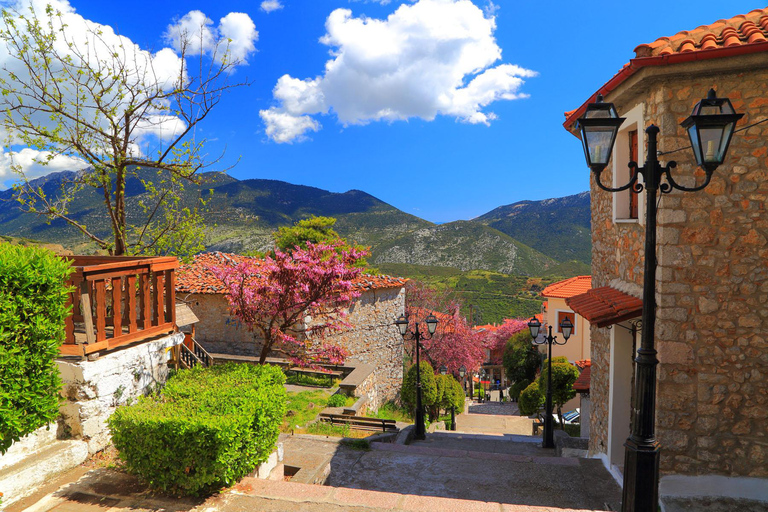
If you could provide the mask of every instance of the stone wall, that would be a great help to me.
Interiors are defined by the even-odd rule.
[[[357,299],[350,309],[347,321],[353,326],[329,338],[349,350],[349,359],[370,365],[374,367],[376,393],[369,407],[377,409],[380,404],[397,397],[402,383],[403,372],[404,342],[393,321],[400,315],[404,314],[405,300],[405,288],[368,289]]]
[[[107,353],[93,361],[82,361],[56,360],[64,384],[61,394],[66,400],[61,407],[60,428],[66,435],[82,439],[87,442],[89,453],[95,453],[110,445],[110,436],[106,421],[117,406],[129,403],[138,396],[147,394],[161,387],[166,381],[168,370],[167,364],[169,348],[182,343],[184,336],[180,332]]]
[[[768,263],[768,217],[765,206],[768,195],[768,122],[735,134],[725,164],[718,168],[708,188],[694,193],[675,191],[661,198],[658,219],[657,322],[656,326],[658,357],[657,428],[662,447],[661,468],[664,474],[768,477]],[[673,66],[639,75],[608,96],[622,114],[644,101],[646,125],[655,124],[660,127],[659,150],[663,152],[686,148],[690,143],[679,123],[688,116],[695,102],[706,96],[709,87],[716,87],[719,96],[729,97],[737,111],[747,113],[737,128],[768,118],[766,61],[748,57]],[[593,287],[606,286],[616,279],[629,283],[642,284],[644,225],[612,222],[612,194],[599,190],[592,181]],[[609,331],[592,327],[591,432],[590,452],[605,453],[608,413]],[[695,167],[692,150],[686,149],[669,156],[677,161],[676,181],[688,186],[703,180],[703,172]]]
[[[373,365],[374,369],[375,392],[371,391],[370,396],[375,397],[368,406],[375,409],[381,404],[396,397],[402,383],[404,346],[402,338],[394,325],[394,320],[404,312],[405,288],[381,288],[365,290],[349,309],[346,321],[353,326],[329,336],[330,340],[348,349],[350,364],[357,362]],[[258,356],[261,345],[260,340],[254,341],[254,337],[230,315],[225,296],[218,294],[194,294],[185,299],[200,320],[196,325],[196,340],[211,353]]]

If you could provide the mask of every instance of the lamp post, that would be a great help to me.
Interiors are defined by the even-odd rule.
[[[623,512],[657,511],[658,504],[659,460],[660,445],[655,436],[655,406],[657,353],[654,340],[656,312],[655,292],[656,270],[656,235],[657,193],[666,194],[676,190],[691,192],[702,190],[710,183],[714,170],[723,163],[737,122],[744,114],[736,114],[728,98],[717,98],[715,91],[711,89],[706,97],[696,104],[691,115],[680,124],[687,131],[697,164],[706,172],[703,183],[690,187],[684,186],[675,181],[671,171],[678,165],[673,160],[663,166],[657,159],[657,145],[658,127],[650,125],[645,131],[648,136],[647,162],[640,168],[636,162],[629,162],[629,167],[635,171],[628,183],[615,188],[605,186],[599,178],[609,161],[618,130],[624,119],[619,117],[613,104],[604,102],[601,95],[597,95],[596,102],[588,105],[585,113],[578,122],[587,163],[593,172],[597,186],[609,192],[617,192],[631,188],[635,193],[646,190],[646,222],[641,345],[637,352],[634,396],[636,405],[632,419],[631,433],[626,442],[622,507]],[[638,174],[643,176],[642,183],[638,181]]]
[[[528,324],[533,342],[537,344],[548,344],[548,364],[547,389],[545,407],[544,431],[542,447],[547,448],[555,448],[553,430],[554,426],[553,421],[552,388],[552,345],[564,345],[571,336],[573,329],[573,324],[566,316],[561,323],[560,327],[564,340],[562,343],[557,340],[557,337],[552,335],[552,325],[549,326],[548,335],[544,336],[543,342],[538,340],[541,324],[534,316]]]
[[[465,380],[466,372],[466,367],[462,365],[459,369],[459,375],[462,380],[462,387],[464,390],[466,395],[466,378]]]
[[[416,322],[413,330],[409,332],[408,328],[409,324],[409,320],[407,316],[403,315],[399,316],[395,322],[403,339],[409,338],[415,341],[416,349],[417,380],[416,387],[415,437],[416,440],[424,440],[426,437],[423,406],[422,405],[422,394],[420,368],[420,341],[423,339],[429,339],[434,335],[438,321],[434,315],[430,314],[424,321],[426,324],[429,335],[428,337],[421,333],[418,322]]]

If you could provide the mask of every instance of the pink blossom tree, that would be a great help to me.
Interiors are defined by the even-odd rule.
[[[328,333],[339,330],[349,325],[345,320],[347,308],[360,293],[354,290],[353,281],[362,271],[353,265],[367,255],[366,251],[345,245],[340,241],[314,244],[308,241],[305,248],[296,247],[291,253],[276,250],[273,256],[267,256],[263,259],[250,258],[238,264],[222,265],[211,269],[224,284],[231,311],[249,330],[263,339],[259,362],[263,364],[271,351],[282,353],[294,364],[305,367],[316,367],[319,362],[342,364],[347,354],[346,350],[325,338]]]
[[[461,312],[461,301],[452,295],[449,291],[436,289],[416,281],[409,281],[406,292],[406,311],[411,322],[421,322],[430,314],[435,314],[439,322],[435,334],[432,338],[421,342],[425,359],[436,369],[445,364],[449,373],[457,373],[459,368],[463,365],[469,373],[479,368],[485,357],[485,346],[483,337],[474,332]],[[407,347],[411,353],[414,347]]]
[[[519,319],[505,319],[503,323],[494,331],[483,333],[485,338],[484,344],[491,353],[491,362],[494,364],[501,364],[504,350],[509,339],[520,332],[528,329],[527,321]]]

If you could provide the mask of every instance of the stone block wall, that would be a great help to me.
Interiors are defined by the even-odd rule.
[[[94,453],[107,447],[111,440],[106,421],[117,406],[129,403],[137,397],[152,392],[165,383],[168,371],[169,348],[180,344],[185,336],[181,333],[176,333],[156,339],[103,354],[98,360],[73,362],[61,359],[57,363],[64,385],[61,393],[65,400],[61,408],[60,427],[66,435],[82,439],[87,442],[89,452]]]
[[[369,407],[375,409],[387,401],[395,399],[399,393],[403,377],[404,342],[393,321],[400,315],[404,314],[405,300],[405,288],[387,288],[367,290],[359,297],[350,309],[347,320],[353,327],[329,337],[348,350],[350,361],[357,361],[374,367],[372,382],[376,390],[366,391],[371,401]]]
[[[234,316],[229,314],[229,307],[226,297],[222,294],[192,294],[184,298],[187,303],[199,320],[195,327],[195,338],[209,353],[224,353],[234,355],[259,356],[260,343],[254,342],[254,335]]]
[[[658,356],[657,427],[662,446],[661,469],[666,474],[768,477],[768,276],[768,213],[765,208],[768,195],[768,122],[735,134],[725,164],[717,169],[707,189],[693,193],[677,191],[662,196],[658,218],[657,322],[656,327]],[[738,68],[739,58],[721,59],[722,63],[679,65],[679,75],[662,74],[646,76],[642,86],[631,82],[608,97],[622,114],[641,102],[646,104],[646,125],[655,124],[660,128],[659,149],[662,153],[688,147],[690,142],[679,123],[690,114],[693,105],[715,86],[719,96],[729,96],[736,111],[747,113],[736,129],[768,118],[768,71],[764,57],[760,63],[744,56],[744,67]],[[612,220],[612,195],[597,188],[592,182],[593,286],[604,286],[616,279],[642,285],[644,226],[640,224],[615,224]],[[591,453],[604,453],[608,417],[609,331],[592,327]],[[660,158],[677,160],[675,179],[687,187],[704,180],[703,171],[697,169],[690,148]],[[727,66],[731,69],[713,70],[713,65]]]

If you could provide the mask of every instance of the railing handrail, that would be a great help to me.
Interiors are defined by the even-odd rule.
[[[175,327],[175,270],[180,265],[175,257],[87,256],[66,256],[76,269],[68,282],[76,288],[70,295],[70,300],[74,307],[66,322],[66,341],[60,352],[67,355],[85,355],[101,350],[105,350],[173,331]],[[79,343],[75,336],[75,322],[84,323],[85,343]],[[112,326],[110,335],[107,326]]]

